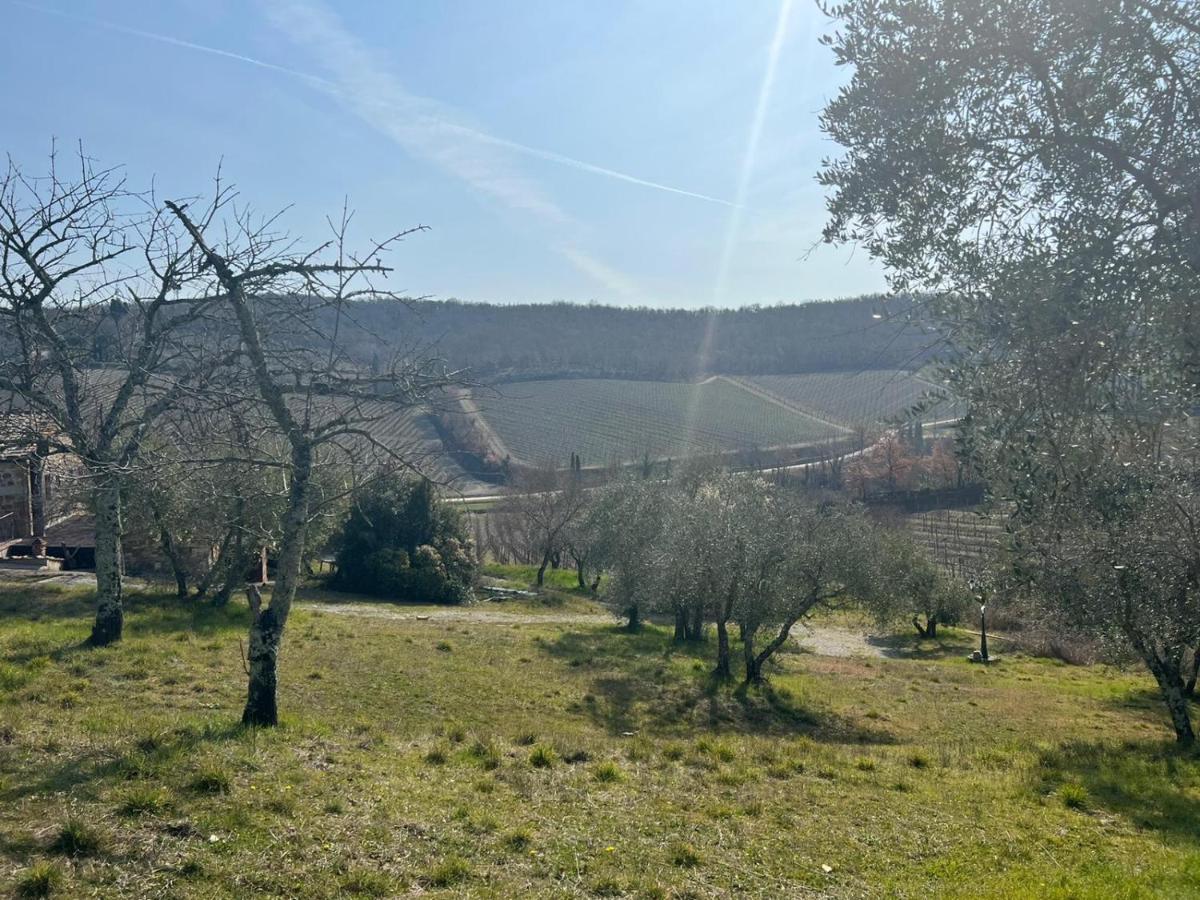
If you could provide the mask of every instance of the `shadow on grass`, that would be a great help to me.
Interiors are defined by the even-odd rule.
[[[95,591],[70,591],[47,586],[25,585],[13,588],[6,584],[0,591],[0,617],[9,622],[23,620],[34,622],[53,620],[71,619],[94,614],[95,608]]]
[[[782,688],[744,685],[739,677],[726,682],[711,677],[713,646],[707,643],[674,643],[668,630],[651,626],[631,634],[620,627],[567,631],[554,639],[537,642],[544,652],[590,675],[591,698],[579,707],[594,723],[613,734],[647,730],[665,733],[693,732],[702,729],[758,734],[804,734],[816,740],[883,744],[896,742],[888,731],[868,729],[830,712],[811,708]],[[734,647],[735,658],[740,658],[740,648]]]
[[[1161,742],[1131,742],[1120,745],[1088,742],[1070,742],[1040,754],[1034,788],[1049,795],[1066,784],[1079,785],[1087,791],[1083,809],[1100,809],[1125,818],[1138,828],[1148,829],[1195,844],[1200,843],[1200,753]]]
[[[230,740],[248,733],[247,727],[239,723],[178,728],[164,736],[144,739],[116,757],[101,751],[76,756],[53,766],[44,767],[37,779],[0,790],[0,802],[11,803],[34,795],[62,793],[66,794],[81,786],[130,780],[145,776],[150,777],[168,769],[183,755],[207,744]]]
[[[881,655],[887,658],[926,661],[961,657],[969,654],[973,649],[977,649],[977,644],[960,635],[943,633],[935,638],[922,638],[914,633],[899,633],[901,634],[873,635],[866,637],[866,643],[878,649]]]
[[[89,626],[95,613],[95,592],[68,592],[41,588],[0,594],[0,619],[11,624],[26,623],[35,627],[32,634],[7,646],[0,659],[11,664],[22,664],[39,657],[47,657],[57,662],[73,655],[96,649],[84,639],[77,636],[81,627]],[[181,599],[172,594],[162,595],[136,593],[125,596],[125,638],[188,634],[210,636],[246,629],[250,620],[246,604],[234,602],[219,608],[204,600]],[[69,626],[72,638],[61,640],[61,626]]]

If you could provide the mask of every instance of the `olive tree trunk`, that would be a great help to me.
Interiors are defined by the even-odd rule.
[[[730,654],[730,644],[727,625],[725,618],[719,618],[716,623],[718,640],[717,659],[713,674],[716,679],[728,679],[732,677]]]
[[[92,502],[95,520],[95,556],[97,587],[97,614],[89,642],[92,646],[103,646],[121,640],[123,630],[122,521],[119,482],[114,476],[102,473],[92,490]]]
[[[766,663],[787,641],[798,618],[790,618],[781,625],[779,632],[757,655],[753,651],[753,631],[746,642],[744,648],[746,663],[746,673],[745,680],[747,684],[763,684],[765,680],[763,670]]]
[[[1192,746],[1195,741],[1195,734],[1192,726],[1189,701],[1186,694],[1186,688],[1179,666],[1164,662],[1156,653],[1144,651],[1143,656],[1148,667],[1156,680],[1172,721],[1178,743],[1185,746]]]
[[[676,605],[674,612],[674,627],[673,640],[678,643],[688,640],[688,630],[687,611],[682,605]]]
[[[695,603],[691,611],[691,620],[687,635],[689,641],[699,642],[704,640],[704,609],[702,604]]]

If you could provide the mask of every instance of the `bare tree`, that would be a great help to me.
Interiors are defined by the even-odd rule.
[[[526,524],[532,547],[538,559],[537,586],[543,585],[545,572],[553,560],[566,551],[572,527],[581,517],[587,501],[578,473],[574,468],[568,472],[559,471],[550,464],[522,474],[514,487],[515,492],[506,503],[507,509]]]
[[[205,382],[216,366],[188,338],[188,329],[205,314],[209,300],[195,301],[183,293],[196,274],[190,239],[152,209],[152,195],[131,193],[118,169],[98,169],[81,151],[69,173],[60,167],[58,156],[52,152],[48,175],[30,176],[10,160],[0,182],[0,388],[9,394],[9,435],[17,443],[40,443],[51,453],[71,453],[83,463],[95,519],[97,614],[90,641],[99,646],[120,639],[123,625],[121,488],[150,426],[182,397]]]
[[[275,230],[275,219],[260,220],[236,205],[234,192],[218,183],[212,202],[194,215],[185,204],[170,202],[166,205],[196,243],[210,279],[207,296],[221,299],[236,325],[247,384],[260,401],[269,420],[285,442],[286,454],[281,466],[288,487],[276,557],[276,579],[269,605],[251,591],[252,618],[248,651],[248,696],[242,719],[245,724],[271,727],[278,722],[277,665],[284,630],[300,579],[312,517],[321,503],[314,475],[324,455],[334,454],[346,462],[367,449],[382,452],[397,464],[404,462],[396,448],[380,440],[373,426],[397,408],[411,408],[454,380],[428,361],[399,355],[388,368],[361,366],[344,351],[343,339],[354,323],[351,305],[356,299],[400,299],[375,287],[370,279],[390,272],[380,258],[416,228],[369,245],[365,253],[353,256],[346,244],[350,213],[331,223],[334,239],[309,252],[298,251],[294,243]]]

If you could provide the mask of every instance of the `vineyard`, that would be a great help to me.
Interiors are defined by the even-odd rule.
[[[441,440],[431,414],[422,409],[408,408],[381,402],[372,402],[358,408],[358,414],[369,420],[365,430],[369,435],[344,437],[340,442],[352,446],[357,455],[366,458],[374,457],[382,464],[390,464],[401,458],[405,465],[443,485],[453,493],[474,494],[491,492],[495,487],[475,478],[456,462],[456,454],[445,446]],[[337,410],[331,410],[325,415],[335,415]]]
[[[905,525],[916,542],[926,549],[936,564],[946,572],[956,577],[966,579],[985,568],[988,561],[995,553],[1003,533],[1003,520],[995,515],[985,515],[969,510],[940,509],[915,514],[905,517]]]
[[[531,464],[565,461],[573,451],[589,466],[626,462],[646,456],[657,459],[810,444],[845,437],[845,430],[761,396],[729,380],[716,377],[700,384],[639,381],[585,379],[523,382],[503,386],[496,394],[475,399],[482,415],[513,458]]]
[[[899,418],[936,388],[932,383],[899,369],[847,373],[826,373],[738,378],[719,376],[700,383],[636,381],[609,379],[569,379],[521,382],[504,385],[491,394],[476,397],[476,406],[496,442],[496,454],[529,464],[565,461],[573,452],[581,454],[586,466],[600,466],[646,458],[658,459],[810,445],[849,438],[855,429]],[[926,414],[926,418],[947,418],[953,411],[943,403]]]
[[[901,418],[922,399],[928,399],[937,388],[934,384],[903,370],[872,370],[857,372],[835,372],[792,375],[758,376],[746,378],[746,383],[812,415],[854,428]],[[947,403],[937,403],[925,414],[925,419],[944,419],[955,415]]]

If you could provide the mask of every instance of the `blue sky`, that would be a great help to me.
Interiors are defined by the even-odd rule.
[[[783,4],[770,0],[489,0],[399,0],[383,3],[312,0],[176,0],[172,2],[0,2],[0,79],[6,99],[0,146],[29,169],[43,165],[52,138],[84,148],[103,163],[123,163],[135,184],[154,180],[163,196],[191,196],[207,190],[219,161],[244,198],[263,212],[291,206],[284,220],[292,233],[313,241],[325,238],[324,216],[339,211],[345,197],[357,211],[356,232],[365,240],[423,223],[431,230],[411,238],[394,257],[393,288],[417,295],[496,302],[561,300],[676,306],[764,304],[846,296],[884,289],[882,271],[860,250],[812,246],[819,238],[825,203],[814,177],[822,157],[837,151],[818,128],[818,112],[844,76],[816,38],[830,27],[811,0]]]

